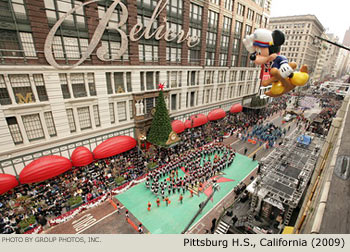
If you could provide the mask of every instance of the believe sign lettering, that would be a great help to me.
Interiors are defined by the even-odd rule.
[[[186,35],[182,29],[178,34],[174,28],[169,28],[166,24],[166,18],[164,18],[163,24],[159,25],[155,31],[151,31],[154,22],[156,22],[159,15],[164,9],[169,2],[160,0],[155,8],[151,18],[146,27],[139,23],[132,27],[128,36],[121,28],[126,22],[128,18],[128,11],[125,5],[119,0],[114,0],[99,23],[86,50],[82,55],[82,57],[78,62],[73,65],[59,65],[54,58],[52,50],[52,44],[56,31],[60,26],[72,13],[86,5],[99,1],[101,0],[92,0],[74,8],[69,11],[57,21],[50,31],[46,39],[44,49],[45,57],[49,64],[59,69],[70,69],[80,65],[88,58],[95,49],[101,39],[115,8],[120,4],[121,10],[120,22],[115,24],[113,28],[109,28],[117,31],[121,37],[121,45],[115,56],[109,59],[105,59],[105,55],[108,53],[108,49],[103,46],[99,47],[96,52],[97,57],[102,61],[111,61],[119,58],[126,52],[129,39],[132,41],[137,41],[143,37],[148,40],[153,37],[157,40],[163,39],[167,41],[176,41],[178,43],[187,42],[188,47],[193,47],[199,44],[200,41],[198,36],[190,36],[188,31]]]

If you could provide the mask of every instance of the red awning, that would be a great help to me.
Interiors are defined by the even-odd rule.
[[[185,130],[185,126],[183,122],[179,120],[174,120],[171,124],[172,126],[172,130],[178,134],[179,133],[183,132]]]
[[[8,191],[12,189],[18,185],[18,182],[15,176],[7,174],[0,174],[0,195],[7,192]]]
[[[235,104],[230,108],[230,112],[232,113],[235,113],[242,112],[243,108],[241,104],[237,103],[239,104]]]
[[[78,167],[85,166],[93,162],[93,157],[92,152],[87,148],[82,146],[78,146],[73,152],[71,156],[71,158],[73,166]]]
[[[191,120],[186,120],[184,123],[185,128],[188,128],[186,129],[191,128]]]
[[[206,124],[208,121],[208,117],[203,114],[198,114],[190,117],[191,120],[186,120],[185,123],[185,127],[188,128],[193,128]]]
[[[221,108],[217,108],[219,109],[215,109],[210,112],[207,117],[208,117],[209,120],[212,121],[218,120],[224,118],[226,116],[226,112]]]
[[[25,184],[40,182],[52,178],[61,174],[67,171],[72,168],[72,164],[70,160],[64,157],[53,155],[45,156],[33,161],[25,167],[21,172],[19,176],[20,183]]]
[[[100,144],[94,149],[93,154],[95,159],[101,159],[113,156],[127,151],[136,147],[136,140],[133,138],[129,136],[117,136],[106,140]]]

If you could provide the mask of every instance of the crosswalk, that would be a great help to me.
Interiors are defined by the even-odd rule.
[[[227,233],[230,226],[228,224],[221,220],[216,230],[215,229],[215,234],[225,234]]]

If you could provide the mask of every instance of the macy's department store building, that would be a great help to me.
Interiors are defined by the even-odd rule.
[[[150,124],[158,93],[157,89],[158,83],[166,83],[165,95],[171,118],[184,121],[191,115],[199,113],[206,114],[213,109],[220,107],[227,111],[234,103],[247,101],[259,91],[259,70],[249,63],[247,50],[243,50],[241,39],[258,27],[266,27],[267,20],[263,0],[229,1],[172,0],[164,1],[147,0],[99,1],[95,0],[82,2],[74,0],[6,0],[0,3],[0,173],[17,175],[30,162],[43,155],[59,155],[69,158],[72,151],[78,146],[84,146],[92,150],[103,141],[116,135],[129,135],[138,140],[141,133],[145,134]]]

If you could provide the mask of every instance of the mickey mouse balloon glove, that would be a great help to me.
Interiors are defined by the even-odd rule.
[[[243,39],[243,43],[245,47],[249,53],[254,53],[255,51],[253,43],[254,43],[254,34],[249,34],[251,35],[247,35],[245,39]]]
[[[292,77],[292,75],[294,71],[289,65],[288,63],[285,63],[281,65],[280,68],[280,73],[282,78]]]

